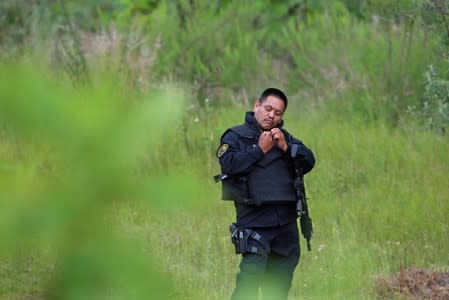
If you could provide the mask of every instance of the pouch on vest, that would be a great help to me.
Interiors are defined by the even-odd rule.
[[[249,194],[247,180],[248,182],[248,176],[242,176],[230,177],[226,175],[216,175],[213,179],[217,182],[221,181],[222,187],[222,200],[236,201],[236,202],[250,205],[254,204],[253,200],[250,198]]]

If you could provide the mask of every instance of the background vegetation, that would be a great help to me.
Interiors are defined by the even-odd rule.
[[[448,164],[449,84],[448,72],[449,2],[441,0],[402,1],[340,1],[300,0],[276,1],[186,0],[96,1],[4,0],[0,2],[0,206],[0,298],[5,299],[227,299],[232,291],[240,257],[234,255],[227,228],[234,218],[233,205],[219,200],[220,188],[211,178],[220,171],[214,155],[224,129],[242,122],[244,110],[249,110],[261,91],[270,85],[286,91],[290,101],[285,127],[313,149],[317,158],[316,168],[306,179],[315,232],[312,252],[303,251],[290,295],[290,299],[404,299],[404,290],[383,287],[378,283],[408,267],[447,271],[449,242]]]

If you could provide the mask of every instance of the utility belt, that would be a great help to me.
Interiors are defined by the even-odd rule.
[[[239,227],[234,223],[230,224],[231,240],[235,247],[236,254],[252,253],[262,255],[267,257],[270,252],[270,248],[269,244],[260,234],[253,230]]]

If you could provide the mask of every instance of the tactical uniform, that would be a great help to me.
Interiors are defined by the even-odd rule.
[[[221,177],[223,188],[223,200],[233,200],[236,208],[236,222],[233,226],[247,232],[250,236],[245,243],[244,248],[236,253],[242,253],[242,258],[235,288],[232,299],[257,299],[259,285],[265,298],[274,297],[278,299],[287,299],[294,270],[299,260],[300,253],[298,228],[296,222],[297,217],[296,204],[296,191],[294,186],[293,159],[300,165],[304,174],[308,173],[313,167],[315,163],[314,155],[302,142],[292,136],[282,128],[283,122],[279,126],[283,131],[288,147],[286,153],[275,147],[265,154],[258,145],[261,130],[252,112],[247,112],[245,116],[245,124],[228,129],[222,136],[220,147],[217,152],[222,172]],[[293,158],[289,155],[292,144],[297,144],[297,155]]]

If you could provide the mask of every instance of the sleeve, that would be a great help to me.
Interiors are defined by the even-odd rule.
[[[299,163],[303,170],[303,174],[305,175],[306,174],[312,170],[315,164],[315,158],[313,152],[305,145],[299,140],[295,138],[292,138],[290,142],[288,142],[288,148],[287,152],[290,156],[291,148],[292,144],[298,144],[298,150],[296,154],[295,158]]]
[[[221,168],[223,174],[230,176],[243,173],[248,173],[253,168],[254,164],[263,158],[264,154],[260,147],[256,144],[254,144],[245,149],[245,147],[242,142],[239,142],[239,137],[233,131],[229,131],[224,134],[221,140],[221,145],[217,151],[217,155]]]

